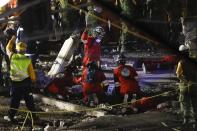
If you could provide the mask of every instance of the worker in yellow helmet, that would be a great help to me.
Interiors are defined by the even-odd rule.
[[[31,111],[35,111],[35,107],[33,98],[31,90],[31,84],[36,82],[36,77],[34,69],[30,58],[29,58],[24,55],[26,50],[27,45],[25,43],[21,42],[17,43],[16,46],[16,53],[13,52],[13,48],[16,38],[14,35],[9,41],[6,47],[6,51],[8,56],[10,60],[10,77],[12,81],[12,85],[10,93],[11,95],[11,100],[10,109],[8,113],[8,116],[4,116],[4,119],[9,121],[13,121],[15,115],[17,111],[12,109],[18,109],[20,104],[20,100],[23,99],[25,100],[27,108]],[[33,113],[33,119],[35,115]]]

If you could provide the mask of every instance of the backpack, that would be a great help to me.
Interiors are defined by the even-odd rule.
[[[96,70],[91,68],[88,68],[87,71],[87,75],[86,79],[87,77],[86,82],[91,83],[95,82],[95,78]]]
[[[120,72],[121,76],[123,76],[125,78],[129,78],[131,74],[130,70],[128,68],[124,67],[123,67]]]

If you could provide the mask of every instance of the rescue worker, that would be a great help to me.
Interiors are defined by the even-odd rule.
[[[120,96],[120,101],[125,103],[130,102],[131,102],[132,97],[134,97],[138,98],[141,92],[135,77],[139,76],[138,75],[136,71],[132,66],[128,65],[126,65],[126,57],[122,54],[120,55],[119,55],[117,60],[118,64],[118,68],[117,66],[113,71],[114,75],[115,89],[117,90],[116,94],[117,92]]]
[[[84,54],[83,63],[85,66],[91,61],[95,61],[99,67],[100,65],[101,49],[101,43],[105,33],[104,29],[100,26],[97,26],[97,27],[91,30],[92,29],[86,28],[81,37],[81,40],[84,44]]]
[[[187,124],[195,121],[197,121],[197,84],[197,78],[196,65],[197,64],[193,63],[186,58],[183,58],[179,60],[178,65],[176,70],[176,74],[180,81],[179,86],[179,94],[180,92],[179,97],[180,107],[183,114],[183,124]]]
[[[65,70],[63,71],[64,77],[59,78],[55,78],[52,82],[49,83],[45,89],[45,93],[52,94],[50,95],[55,95],[59,98],[63,98],[65,99],[69,98],[69,95],[71,95],[69,91],[69,87],[72,87],[74,85],[81,84],[81,75],[79,76],[75,76],[74,73],[79,71],[80,70],[76,67],[81,65],[81,59],[82,58],[78,57],[74,59],[70,64],[66,66]]]
[[[6,51],[8,56],[10,60],[10,77],[12,81],[12,87],[10,92],[11,98],[10,108],[8,112],[8,116],[4,116],[4,119],[10,121],[14,121],[14,117],[17,112],[18,111],[13,109],[18,109],[20,104],[20,100],[23,98],[25,101],[27,108],[31,111],[35,111],[35,107],[32,92],[31,85],[35,83],[36,81],[36,77],[32,64],[31,59],[27,58],[24,54],[26,50],[26,44],[22,42],[20,42],[16,45],[16,49],[17,53],[15,53],[13,52],[13,48],[16,38],[15,36],[12,36],[11,40],[9,41],[7,46],[6,47]],[[35,114],[33,112],[33,118],[36,118]]]
[[[96,105],[100,103],[104,97],[104,92],[106,92],[108,86],[108,82],[107,82],[105,74],[101,71],[96,63],[92,61],[93,62],[89,62],[84,70],[83,69],[82,76],[82,82],[83,90],[84,100],[86,104],[90,104],[90,106],[94,106],[96,103]]]

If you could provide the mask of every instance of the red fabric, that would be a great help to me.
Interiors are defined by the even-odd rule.
[[[83,40],[87,40],[88,36],[88,32],[86,31],[84,31],[81,36],[82,41]]]
[[[64,74],[64,79],[63,77],[64,83],[66,83],[67,86],[71,86],[75,84],[73,80],[73,76],[72,73],[65,71]]]
[[[52,94],[59,94],[63,96],[64,96],[68,93],[67,90],[67,84],[64,79],[54,79],[47,87],[48,92]]]
[[[87,41],[88,37],[88,31],[87,33],[86,31],[82,33],[81,40],[83,41]],[[84,53],[87,52],[88,47],[87,44],[84,43]]]
[[[84,56],[83,61],[84,68],[89,62],[90,62],[88,56]]]
[[[164,56],[163,61],[165,62],[174,63],[176,60],[176,56],[174,55],[166,55],[168,56]]]
[[[87,43],[84,43],[84,56],[83,63],[86,65],[88,62],[93,61],[100,61],[101,51],[100,47],[100,43],[97,43],[95,40],[92,44],[93,37],[92,36],[88,36],[88,33],[87,32],[83,32],[82,37],[81,35],[81,40],[84,41],[85,41],[86,39]]]
[[[133,78],[138,75],[137,74],[137,73],[134,68],[128,65],[119,65],[118,67],[114,69],[114,76],[118,81],[120,84],[120,93],[123,95],[130,93],[140,93],[140,89],[138,85],[138,82]],[[126,78],[121,75],[121,71],[124,67],[125,68],[129,69],[130,73],[130,74],[129,78]]]
[[[100,71],[96,71],[95,78],[96,81],[92,83],[88,83],[87,80],[87,68],[85,68],[82,74],[82,81],[83,91],[84,97],[87,97],[87,95],[95,93],[97,94],[101,94],[104,93],[103,89],[101,85],[102,82],[106,80],[106,78],[103,72],[99,70]]]
[[[53,94],[57,94],[59,92],[59,88],[57,87],[58,86],[53,83],[49,85],[48,88],[48,92],[52,93]]]
[[[153,98],[149,97],[143,97],[143,98],[132,104],[132,106],[136,107],[142,110],[142,111],[146,111],[151,109],[156,108],[157,105],[163,101],[160,97],[151,97]]]
[[[73,83],[76,84],[81,84],[82,79],[80,75],[79,77],[73,77]]]
[[[63,96],[67,95],[68,93],[68,87],[70,87],[74,85],[76,81],[74,81],[74,78],[70,72],[66,71],[64,73],[64,78],[57,78],[52,81],[47,87],[47,91],[52,94],[59,94]]]

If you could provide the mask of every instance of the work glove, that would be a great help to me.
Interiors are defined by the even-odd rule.
[[[110,85],[105,86],[102,82],[101,85],[101,86],[104,92],[107,92],[108,90],[108,86]]]

